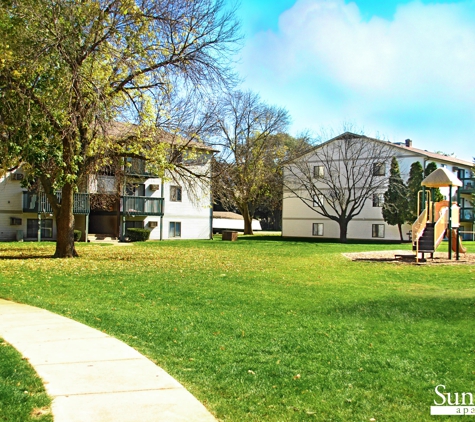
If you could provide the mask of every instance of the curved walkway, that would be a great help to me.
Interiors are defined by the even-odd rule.
[[[42,378],[49,395],[53,397],[52,409],[55,422],[143,422],[154,421],[175,422],[179,421],[214,422],[214,418],[199,401],[194,398],[184,387],[162,369],[126,344],[108,335],[77,322],[45,310],[0,299],[0,336],[16,348],[31,364]]]

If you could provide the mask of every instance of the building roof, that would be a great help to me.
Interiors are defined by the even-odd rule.
[[[184,139],[179,135],[174,135],[163,130],[159,129],[153,136],[156,136],[160,142],[162,142],[181,147],[188,147],[211,152],[217,152],[219,151],[199,141],[188,139]],[[132,123],[115,121],[107,124],[105,131],[109,136],[116,137],[134,137],[138,135],[139,127],[138,125]]]
[[[434,160],[453,165],[461,165],[467,167],[473,167],[475,163],[458,158],[424,150],[410,146],[406,146],[404,142],[391,143],[391,142],[356,134],[350,132],[346,132],[323,143],[313,147],[302,154],[305,155],[331,142],[338,140],[352,138],[365,139],[376,142],[383,143],[387,145],[403,151],[412,153],[412,154],[421,156],[429,160]]]
[[[452,164],[457,164],[465,166],[471,167],[475,164],[469,161],[463,160],[456,157],[448,156],[445,155],[427,151],[412,147],[408,147],[404,145],[392,144],[396,147],[408,151],[424,156],[429,159],[433,160],[440,161]]]
[[[244,219],[242,215],[233,212],[213,211],[213,218],[220,219],[225,219],[242,220]]]

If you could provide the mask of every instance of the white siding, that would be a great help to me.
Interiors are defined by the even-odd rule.
[[[323,238],[339,238],[339,227],[338,223],[320,215],[310,207],[305,204],[301,199],[294,197],[284,189],[282,235],[288,237],[311,237],[320,238],[320,236],[313,236],[312,229],[313,223],[324,223],[324,233]],[[390,226],[385,223],[382,217],[381,207],[373,207],[371,198],[365,204],[360,214],[349,222],[347,235],[348,239],[365,239],[400,240],[399,232],[397,226]],[[411,165],[416,161],[420,162],[423,168],[428,163],[434,161],[439,167],[443,165],[452,171],[454,167],[448,163],[450,159],[438,161],[430,158],[427,159],[414,151],[394,148],[394,154],[398,159],[401,175],[407,182]],[[384,238],[372,238],[372,224],[384,224]],[[412,226],[406,224],[402,228],[404,239],[408,240],[408,233]],[[307,158],[308,162],[315,166],[319,163],[310,153]],[[441,188],[441,194],[448,196],[448,188]],[[386,173],[389,174],[389,162],[386,167]],[[453,164],[459,168],[464,168],[459,164]],[[379,191],[384,194],[385,188]],[[467,167],[467,172],[471,168]]]
[[[5,177],[0,178],[0,241],[16,240],[17,230],[23,230],[26,234],[26,220],[22,210],[22,193],[21,182],[12,179],[12,173],[7,173]],[[11,225],[9,220],[13,217],[22,219],[22,225]]]

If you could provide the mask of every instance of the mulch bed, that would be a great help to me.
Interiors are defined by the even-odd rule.
[[[448,251],[444,252],[436,252],[432,259],[429,254],[425,254],[426,261],[422,262],[420,258],[417,264],[415,253],[405,250],[391,250],[389,251],[379,251],[350,253],[343,253],[342,255],[354,261],[385,262],[400,264],[425,265],[437,265],[441,264],[448,265],[475,265],[475,254],[468,253],[464,254],[461,253],[458,262],[455,255],[453,251],[451,260],[448,259]]]

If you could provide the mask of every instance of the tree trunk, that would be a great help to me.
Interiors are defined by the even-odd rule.
[[[399,223],[398,225],[399,235],[400,233],[400,238],[401,242],[404,242],[402,230],[402,224]]]
[[[56,250],[54,256],[56,258],[66,258],[77,257],[78,255],[75,249],[74,240],[74,226],[73,203],[73,198],[74,192],[73,187],[69,184],[65,184],[62,189],[62,195],[60,208],[56,216],[57,233]]]
[[[252,218],[249,212],[249,209],[246,203],[242,207],[241,212],[244,219],[244,235],[253,235],[252,224]]]
[[[347,243],[347,235],[348,225],[348,221],[344,220],[340,220],[339,222],[340,232],[340,243]]]

